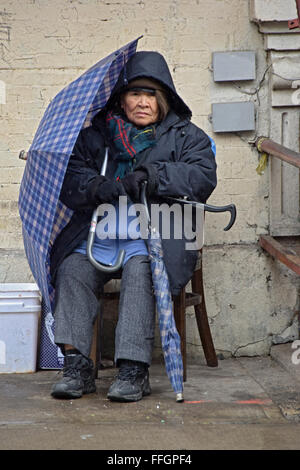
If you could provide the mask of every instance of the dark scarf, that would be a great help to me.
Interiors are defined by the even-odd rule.
[[[131,171],[139,156],[140,152],[155,145],[155,126],[151,125],[143,128],[138,128],[128,121],[124,119],[119,115],[108,112],[106,119],[106,123],[115,146],[119,152],[117,159],[118,165],[117,169],[115,173],[115,178],[118,179],[122,178],[125,174]]]

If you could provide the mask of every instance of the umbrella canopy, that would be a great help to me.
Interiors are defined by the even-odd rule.
[[[71,153],[81,129],[90,125],[92,119],[107,103],[121,70],[127,61],[136,52],[138,38],[101,60],[56,95],[49,105],[40,123],[31,145],[27,154],[27,160],[21,184],[19,196],[19,211],[22,223],[24,246],[27,258],[33,275],[40,289],[46,307],[51,311],[54,298],[54,290],[50,283],[49,255],[55,239],[71,218],[73,212],[59,201],[60,192]]]

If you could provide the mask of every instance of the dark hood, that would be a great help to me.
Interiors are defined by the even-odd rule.
[[[164,58],[160,53],[152,51],[141,51],[135,53],[128,61],[125,65],[120,74],[117,82],[112,92],[111,97],[108,102],[107,107],[111,107],[113,103],[117,100],[120,94],[126,87],[130,81],[139,78],[145,77],[150,79],[154,79],[161,83],[166,91],[170,107],[181,117],[191,117],[191,111],[177,93],[173,81],[169,68]]]

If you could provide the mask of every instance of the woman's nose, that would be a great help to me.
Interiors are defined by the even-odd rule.
[[[139,105],[142,106],[147,106],[148,104],[148,100],[146,95],[140,95],[139,100]]]

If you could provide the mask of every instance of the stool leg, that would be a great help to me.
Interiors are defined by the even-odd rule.
[[[185,289],[183,288],[178,296],[174,297],[174,316],[177,329],[181,339],[181,349],[183,365],[183,381],[185,382],[187,378],[186,365],[186,329],[185,306]]]
[[[216,354],[208,320],[205,301],[203,282],[202,265],[201,268],[194,272],[192,279],[192,290],[193,292],[201,295],[201,304],[194,306],[198,329],[207,364],[210,367],[218,367],[218,360]]]
[[[100,338],[101,318],[101,314],[99,309],[94,325],[93,334],[92,346],[91,349],[90,357],[93,361],[94,365],[94,376],[96,380],[98,377],[98,373],[100,365]]]

